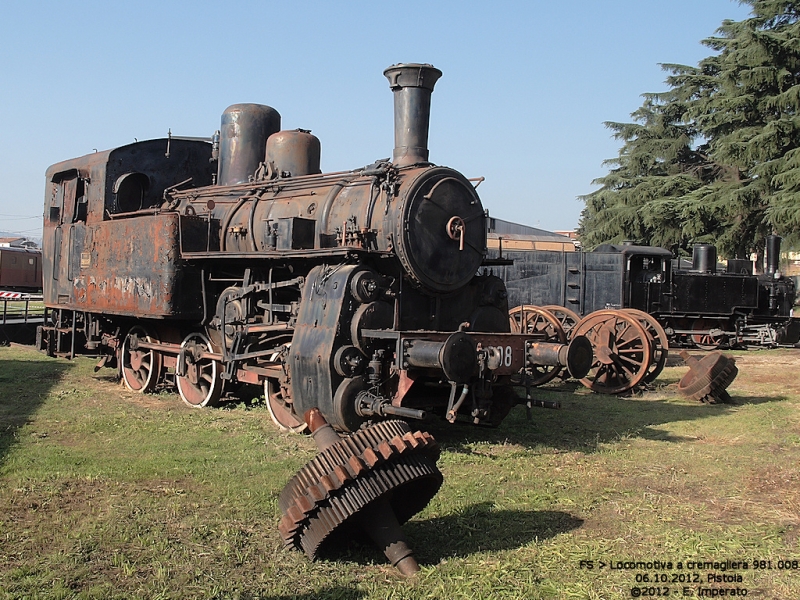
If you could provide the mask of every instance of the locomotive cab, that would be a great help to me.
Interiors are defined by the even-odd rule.
[[[662,248],[624,244],[620,245],[604,244],[596,248],[590,255],[611,254],[619,255],[622,261],[621,280],[616,281],[618,297],[616,302],[600,306],[595,302],[586,313],[608,307],[619,308],[635,308],[650,313],[659,313],[669,306],[671,297],[671,265],[672,253]],[[608,295],[613,297],[613,292]]]
[[[102,331],[94,315],[99,313],[135,317],[163,318],[179,314],[198,315],[199,283],[176,268],[175,261],[179,254],[178,215],[159,213],[165,189],[178,183],[204,185],[211,183],[213,173],[209,165],[211,146],[208,142],[160,139],[141,142],[59,163],[49,168],[46,174],[42,269],[44,303],[52,309],[53,327],[47,330],[53,352],[72,354],[84,344],[97,348]],[[56,335],[66,330],[68,335]]]

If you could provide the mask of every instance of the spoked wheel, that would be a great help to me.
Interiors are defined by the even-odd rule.
[[[138,341],[152,342],[157,340],[150,335],[144,327],[137,325],[130,329],[124,340],[121,350],[121,373],[124,384],[129,390],[143,393],[150,392],[154,390],[160,378],[162,370],[162,356],[157,352],[150,349],[139,349],[137,345]]]
[[[545,342],[565,344],[567,341],[567,337],[559,321],[552,313],[539,307],[524,304],[509,311],[509,315],[512,332],[520,332],[533,335]],[[550,381],[558,375],[563,368],[559,366],[553,366],[535,365],[528,369],[528,383],[536,387]]]
[[[274,379],[267,379],[264,383],[264,391],[268,410],[271,418],[281,431],[288,431],[299,433],[305,431],[308,427],[304,421],[296,416],[293,410],[292,404],[287,401],[278,381]]]
[[[649,336],[652,347],[652,355],[651,362],[643,381],[645,383],[650,383],[655,380],[662,371],[666,363],[669,352],[669,347],[668,338],[663,328],[653,316],[641,310],[628,308],[625,312],[634,316],[645,329]]]
[[[719,348],[725,340],[725,336],[720,334],[713,334],[709,331],[716,328],[717,322],[704,319],[697,319],[692,324],[692,330],[703,333],[691,334],[691,341],[700,349],[707,350],[715,350]]]
[[[541,307],[546,310],[555,316],[560,321],[568,340],[572,339],[572,332],[575,326],[580,322],[581,318],[578,314],[568,308],[555,305],[548,305]]]
[[[185,357],[184,375],[176,375],[176,382],[180,396],[189,405],[195,407],[203,407],[216,404],[221,396],[223,382],[220,376],[218,363],[212,359],[202,355],[213,351],[210,341],[203,334],[194,332],[188,335],[181,344],[181,356]]]
[[[608,394],[620,394],[631,390],[643,380],[651,363],[652,352],[648,334],[634,317],[618,311],[598,311],[587,316],[573,329],[573,336],[583,335],[589,339],[593,348],[594,362],[587,377],[581,380],[582,384],[595,391]]]

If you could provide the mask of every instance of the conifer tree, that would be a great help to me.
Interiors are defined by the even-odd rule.
[[[603,187],[583,198],[586,203],[578,233],[588,247],[604,242],[631,239],[665,247],[686,246],[693,241],[715,242],[723,256],[742,257],[763,246],[764,235],[774,232],[783,235],[788,245],[800,245],[800,7],[800,2],[785,0],[741,0],[752,8],[751,17],[739,22],[725,20],[715,36],[702,42],[717,53],[699,62],[698,66],[662,65],[669,72],[667,93],[645,95],[644,105],[633,114],[634,124],[607,123],[624,144],[617,158],[607,163],[615,167],[608,175],[595,181]]]

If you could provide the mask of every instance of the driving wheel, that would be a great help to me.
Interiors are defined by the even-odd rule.
[[[160,378],[162,369],[162,357],[159,353],[151,349],[140,349],[137,342],[156,342],[155,337],[150,335],[144,327],[137,325],[131,328],[125,338],[121,350],[121,373],[124,384],[129,390],[142,393],[150,392],[154,390]]]
[[[296,416],[293,410],[293,405],[286,397],[277,379],[271,378],[264,381],[264,390],[268,411],[272,420],[278,427],[282,431],[288,431],[300,433],[306,430],[308,426],[304,421]]]
[[[691,340],[699,349],[706,350],[715,350],[719,348],[725,340],[725,335],[710,332],[716,328],[717,322],[704,319],[696,319],[692,324],[692,330],[698,332],[691,335]]]
[[[177,373],[175,378],[180,396],[188,405],[195,407],[203,407],[216,404],[221,396],[223,384],[219,371],[219,364],[213,359],[205,355],[213,352],[211,344],[207,337],[200,333],[195,332],[189,334],[181,344],[181,350],[178,360],[180,369],[182,365],[182,375]]]

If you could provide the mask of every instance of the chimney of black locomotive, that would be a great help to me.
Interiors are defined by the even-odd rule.
[[[394,124],[395,146],[393,152],[393,162],[397,167],[428,162],[429,152],[427,147],[430,116],[430,100],[433,89],[442,72],[429,64],[395,64],[383,72],[388,79],[391,89],[394,93]]]
[[[766,237],[765,251],[766,273],[772,275],[779,271],[779,266],[781,242],[782,237],[775,235],[770,235]]]
[[[246,103],[229,106],[222,115],[221,122],[217,185],[233,185],[247,182],[254,174],[259,165],[264,161],[267,138],[280,130],[281,116],[275,109],[265,105]]]
[[[716,266],[717,258],[716,247],[710,244],[704,243],[698,243],[693,245],[692,266],[692,270],[697,272],[706,273],[716,273]]]

